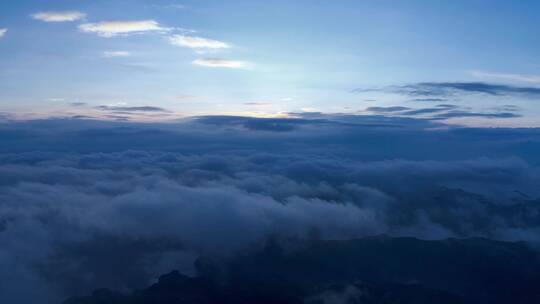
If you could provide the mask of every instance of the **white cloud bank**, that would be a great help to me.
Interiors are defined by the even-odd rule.
[[[194,61],[193,60],[193,64],[201,66],[216,68],[235,68],[239,69],[243,68],[247,68],[248,64],[247,62],[243,61],[239,61],[221,58],[201,58],[203,59],[198,59]]]
[[[0,28],[0,38],[1,38],[7,33],[8,29],[6,28]]]
[[[224,42],[216,40],[199,37],[182,35],[175,35],[170,38],[170,42],[174,45],[185,47],[197,50],[210,49],[226,49],[231,47],[230,45]]]
[[[75,21],[80,20],[86,17],[86,14],[78,11],[46,11],[44,12],[39,12],[32,15],[34,19],[46,22],[71,22]]]
[[[140,21],[110,21],[95,23],[88,23],[80,25],[79,28],[81,31],[89,33],[95,33],[103,37],[113,37],[119,35],[125,35],[142,33],[147,32],[154,32],[159,31],[163,32],[171,29],[161,27],[157,21],[151,20],[142,20]]]

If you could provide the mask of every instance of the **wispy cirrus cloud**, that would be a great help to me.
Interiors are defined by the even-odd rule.
[[[220,41],[201,37],[182,35],[174,35],[169,38],[171,44],[178,46],[189,48],[200,51],[202,50],[223,49],[231,48],[230,44]]]
[[[443,102],[446,100],[442,98],[415,98],[417,99],[413,99],[410,101],[421,102]]]
[[[508,105],[501,107],[494,108],[489,111],[474,111],[470,109],[448,104],[440,104],[434,107],[412,109],[408,107],[399,106],[377,107],[368,107],[363,111],[390,117],[421,117],[422,119],[433,120],[445,120],[455,118],[481,118],[490,119],[497,118],[501,119],[518,118],[523,116],[518,112],[519,108],[512,105]]]
[[[79,26],[79,29],[85,32],[90,33],[94,33],[102,37],[110,38],[115,36],[122,35],[138,34],[148,32],[166,32],[171,30],[170,28],[166,28],[161,26],[157,21],[153,20],[142,20],[138,21],[108,21],[96,23],[86,23]]]
[[[441,104],[434,107],[428,108],[413,109],[411,110],[400,113],[402,115],[414,116],[419,115],[429,115],[431,114],[443,112],[458,108],[458,106],[452,105]]]
[[[2,38],[7,33],[8,29],[6,28],[0,28],[0,38]]]
[[[504,84],[497,84],[481,82],[425,82],[412,84],[388,86],[380,88],[362,88],[353,90],[354,93],[377,92],[384,92],[417,97],[444,97],[460,94],[485,94],[495,96],[509,96],[511,95],[527,97],[536,97],[540,96],[540,87],[526,86],[516,86]],[[432,99],[428,98],[426,100]]]
[[[388,107],[370,107],[366,108],[366,111],[370,112],[379,113],[386,113],[399,112],[407,110],[410,110],[410,108],[401,106],[392,106]]]
[[[522,82],[536,84],[540,84],[540,75],[515,74],[509,73],[497,73],[482,71],[470,71],[473,76],[481,79],[498,80],[517,82]]]
[[[449,111],[445,113],[440,113],[435,115],[431,119],[435,120],[439,119],[442,120],[454,118],[486,118],[490,119],[495,118],[503,119],[516,118],[522,117],[522,115],[517,113],[509,112],[474,112],[459,110],[452,110],[454,111]]]
[[[209,67],[214,68],[230,68],[241,69],[246,68],[248,67],[248,63],[244,61],[240,61],[222,58],[201,58],[203,59],[198,59],[193,61],[193,64],[201,66]]]
[[[33,19],[42,21],[47,22],[71,22],[83,19],[87,16],[85,13],[78,11],[42,11],[44,12],[39,12],[31,15]]]
[[[102,53],[102,57],[106,58],[123,57],[129,57],[131,56],[131,52],[125,51],[105,51]]]
[[[251,102],[247,102],[243,103],[243,105],[250,106],[268,106],[272,105],[272,102],[268,101],[253,101]]]

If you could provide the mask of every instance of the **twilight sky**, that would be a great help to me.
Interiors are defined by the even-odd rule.
[[[540,126],[540,42],[538,34],[538,18],[540,3],[536,1],[398,1],[325,1],[171,0],[22,0],[0,2],[0,118],[85,117],[116,120],[167,120],[196,115],[292,116],[301,112],[368,114],[419,118],[477,126]]]
[[[476,0],[418,1],[303,0],[0,0],[0,279],[0,304],[57,304],[70,297],[88,295],[100,287],[127,292],[147,287],[173,268],[195,275],[194,261],[199,257],[220,261],[237,254],[242,257],[266,246],[268,240],[293,240],[295,249],[314,241],[346,241],[382,235],[433,240],[480,238],[469,243],[488,252],[485,241],[513,241],[540,249],[540,1]],[[473,279],[461,281],[452,268],[447,277],[432,261],[406,276],[382,266],[380,282],[418,287],[434,278],[449,278],[479,297],[496,297],[495,289],[508,296],[537,297],[540,258],[514,253],[499,247],[473,268],[457,260]],[[371,282],[346,271],[346,280]],[[444,256],[454,256],[453,247],[445,247]],[[474,291],[477,274],[483,290]],[[494,256],[505,259],[492,269]],[[202,267],[216,274],[203,258]],[[280,276],[269,275],[270,281],[282,281]],[[403,265],[377,258],[378,263]],[[469,303],[494,303],[480,300]]]

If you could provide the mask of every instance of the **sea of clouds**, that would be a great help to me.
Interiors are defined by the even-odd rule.
[[[447,126],[423,120],[386,117],[312,114],[293,119],[263,119],[236,117],[201,117],[171,124],[148,124],[105,122],[76,119],[59,119],[19,122],[8,121],[0,124],[0,291],[0,303],[58,303],[67,296],[87,293],[94,288],[107,287],[124,290],[146,286],[159,275],[172,269],[189,271],[194,258],[201,255],[221,257],[258,248],[270,237],[304,240],[312,238],[329,239],[349,239],[381,234],[432,239],[475,237],[536,243],[540,240],[540,156],[540,131],[536,129],[476,129]]]

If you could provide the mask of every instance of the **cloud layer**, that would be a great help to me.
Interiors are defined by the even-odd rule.
[[[11,279],[0,286],[0,302],[56,303],[67,295],[84,294],[95,288],[106,287],[124,290],[146,285],[158,275],[171,269],[187,267],[197,255],[219,256],[257,248],[269,237],[304,239],[348,239],[383,233],[396,236],[413,236],[426,239],[478,236],[506,240],[540,241],[540,210],[539,131],[535,129],[486,129],[444,128],[436,122],[409,118],[374,116],[323,115],[316,113],[305,113],[289,119],[264,119],[224,116],[201,117],[174,124],[139,124],[104,122],[76,119],[15,122],[0,124],[0,186],[0,275]],[[107,111],[160,111],[142,106],[138,109],[103,109]]]

